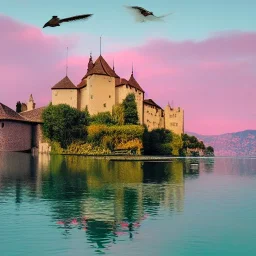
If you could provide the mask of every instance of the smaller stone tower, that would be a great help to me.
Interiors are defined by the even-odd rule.
[[[32,93],[29,98],[29,101],[27,103],[27,110],[26,111],[34,110],[35,109],[35,105],[36,105],[33,98]]]
[[[164,113],[165,119],[165,129],[166,129],[170,130],[179,135],[184,134],[184,110],[179,107],[175,108],[173,108],[168,104],[165,109]]]

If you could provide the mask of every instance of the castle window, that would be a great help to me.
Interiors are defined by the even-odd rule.
[[[103,106],[106,107],[106,103],[104,103]]]
[[[3,124],[2,122],[1,127],[4,128],[4,123]]]
[[[111,95],[109,95],[109,98],[111,98]]]
[[[91,95],[91,99],[93,99],[93,95]]]

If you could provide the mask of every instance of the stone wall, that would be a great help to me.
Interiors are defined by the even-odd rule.
[[[184,134],[184,110],[179,107],[175,108],[171,108],[171,107],[167,105],[164,112],[165,116],[165,129],[166,129],[170,130],[179,135]]]
[[[31,124],[14,121],[9,121],[4,120],[0,121],[0,151],[23,151],[30,150],[32,145],[32,128]]]
[[[51,148],[48,142],[44,139],[43,134],[42,128],[42,124],[37,124],[33,126],[33,138],[34,144],[33,142],[33,147],[35,147],[37,152],[40,153],[44,153],[49,154],[51,150]]]
[[[144,103],[144,123],[147,127],[149,131],[154,130],[152,129],[164,128],[164,112],[163,110],[151,105],[147,104]]]
[[[39,143],[42,142],[43,142],[43,135],[42,128],[42,124],[33,124],[32,127],[32,147],[37,147],[37,148],[39,147]]]

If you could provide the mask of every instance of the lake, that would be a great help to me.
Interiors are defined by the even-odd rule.
[[[256,255],[256,158],[206,158],[172,159],[172,162],[132,162],[112,161],[76,156],[56,156],[40,155],[36,157],[23,153],[0,153],[0,219],[1,223],[0,240],[1,256],[57,255],[66,256],[77,255],[137,255],[141,256],[158,255],[186,256],[199,255]],[[197,162],[199,169],[191,169],[190,164]]]

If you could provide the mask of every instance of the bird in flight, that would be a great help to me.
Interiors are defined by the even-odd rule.
[[[136,16],[136,21],[140,22],[144,22],[148,20],[149,21],[164,21],[161,19],[171,14],[173,13],[169,13],[161,16],[156,16],[152,13],[154,12],[149,11],[144,8],[137,6],[124,6],[127,8]]]
[[[52,16],[52,19],[47,22],[43,27],[43,28],[48,27],[53,27],[60,26],[60,23],[66,22],[70,22],[74,21],[87,19],[93,15],[94,14],[86,14],[84,15],[79,15],[66,18],[62,19],[59,19],[58,16]]]

